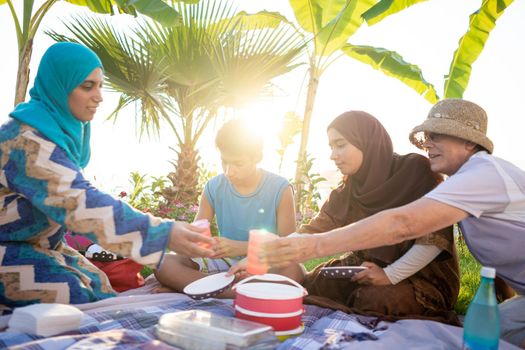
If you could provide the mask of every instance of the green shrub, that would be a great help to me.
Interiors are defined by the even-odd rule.
[[[319,211],[319,203],[321,199],[321,194],[319,190],[319,184],[327,180],[318,173],[316,173],[311,169],[313,168],[314,158],[307,155],[305,160],[297,162],[300,170],[303,175],[302,180],[297,183],[294,183],[294,188],[298,192],[296,196],[296,224],[298,228],[303,224],[308,223]]]

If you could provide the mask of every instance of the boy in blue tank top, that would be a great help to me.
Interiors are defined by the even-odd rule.
[[[221,155],[222,166],[224,173],[212,178],[205,186],[195,220],[206,219],[211,222],[215,215],[220,237],[215,237],[214,256],[208,259],[192,258],[178,254],[166,254],[161,267],[155,273],[159,282],[170,289],[180,292],[190,283],[211,274],[228,271],[231,266],[247,255],[248,236],[250,229],[263,229],[285,236],[295,231],[295,216],[293,194],[291,186],[285,178],[257,167],[263,156],[263,139],[241,119],[234,119],[224,124],[217,134],[216,143]],[[283,271],[276,271],[293,278],[302,274],[298,265]],[[232,297],[227,291],[222,297]]]

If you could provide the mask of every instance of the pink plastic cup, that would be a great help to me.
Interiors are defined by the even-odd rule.
[[[201,219],[196,221],[195,221],[191,224],[193,225],[201,228],[205,228],[208,229],[200,234],[202,234],[211,238],[211,234],[210,225],[209,221],[206,219]],[[199,242],[200,243],[196,243],[201,247],[207,249],[211,248],[211,245],[207,243]]]
[[[260,260],[258,255],[261,250],[264,243],[278,238],[279,237],[264,230],[250,230],[249,235],[248,247],[247,252],[247,266],[246,268],[247,272],[253,275],[264,274],[268,272],[269,266],[261,261]]]

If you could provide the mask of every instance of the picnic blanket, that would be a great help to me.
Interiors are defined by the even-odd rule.
[[[210,299],[195,301],[182,294],[174,293],[120,296],[93,303],[76,305],[86,313],[78,331],[47,338],[7,330],[0,333],[0,349],[8,348],[16,350],[29,349],[33,350],[111,349],[172,350],[177,348],[157,340],[154,333],[154,328],[161,314],[183,310],[199,309],[225,316],[234,316],[232,300]],[[280,350],[319,349],[324,346],[329,349],[459,349],[462,344],[462,328],[447,325],[432,321],[412,320],[405,320],[392,323],[381,321],[374,325],[374,319],[310,305],[306,305],[302,320],[306,330],[299,336],[285,340],[276,348]],[[368,332],[376,336],[377,340],[345,340],[344,335],[353,332]],[[343,336],[337,347],[326,347],[327,340],[336,333]],[[501,340],[499,349],[519,349]],[[6,324],[8,315],[0,318],[0,324]]]

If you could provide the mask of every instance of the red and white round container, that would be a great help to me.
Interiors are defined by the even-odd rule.
[[[249,277],[239,282],[234,288],[236,292],[235,305],[235,314],[237,318],[261,323],[273,327],[275,331],[288,331],[296,329],[301,326],[301,317],[304,311],[303,302],[303,298],[307,293],[305,289],[298,283],[284,276],[275,274],[263,274]],[[280,283],[285,281],[287,284]]]

